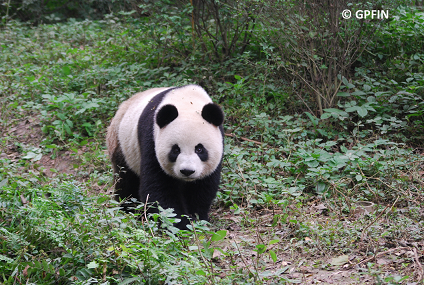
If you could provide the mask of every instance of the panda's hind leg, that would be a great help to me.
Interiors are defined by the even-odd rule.
[[[112,159],[115,176],[115,197],[117,201],[121,201],[125,200],[128,201],[132,198],[139,200],[138,189],[139,189],[140,179],[138,175],[129,168],[126,162],[122,153],[122,151],[119,146],[113,154]],[[124,203],[123,205],[126,211],[130,204]]]

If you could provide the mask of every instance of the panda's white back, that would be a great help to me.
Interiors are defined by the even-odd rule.
[[[140,175],[140,166],[141,156],[139,146],[137,125],[138,127],[138,121],[142,113],[150,100],[158,94],[173,87],[164,87],[162,88],[155,88],[142,92],[136,94],[125,102],[125,103],[129,105],[121,121],[119,126],[118,139],[124,156],[129,168],[133,170],[136,174]]]

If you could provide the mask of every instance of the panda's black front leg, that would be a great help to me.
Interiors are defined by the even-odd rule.
[[[190,219],[193,219],[193,217],[190,213],[187,207],[187,204],[184,197],[183,193],[183,189],[180,187],[176,187],[167,193],[169,194],[159,198],[158,196],[154,201],[157,201],[161,207],[165,209],[172,208],[177,217],[180,221],[173,225],[180,229],[187,229],[187,225],[190,224]],[[180,186],[182,185],[177,185]]]
[[[211,204],[209,200],[205,200],[204,197],[199,197],[199,199],[197,199],[193,200],[192,197],[188,197],[187,201],[190,205],[188,210],[191,216],[196,219],[202,220],[209,221],[208,215],[210,206]]]
[[[150,213],[159,213],[159,211],[156,205],[160,205],[162,208],[167,209],[172,208],[176,216],[175,217],[180,221],[178,222],[173,225],[178,228],[183,230],[187,229],[187,225],[190,224],[190,219],[194,218],[186,212],[180,204],[174,203],[170,203],[169,201],[158,199],[153,199],[156,201],[148,211]],[[149,202],[151,198],[152,199],[152,201],[154,196],[150,197],[149,195]],[[169,205],[167,206],[164,205]]]
[[[189,213],[194,216],[198,215],[198,219],[207,221],[209,220],[208,215],[211,205],[213,201],[216,196],[218,185],[219,177],[213,177],[212,175],[201,180],[195,181],[189,184],[186,191],[185,195]]]
[[[186,203],[183,196],[181,182],[175,181],[168,181],[168,183],[157,183],[157,181],[146,181],[144,189],[141,185],[140,188],[140,195],[143,202],[158,204],[164,209],[173,208],[177,218],[181,220],[180,222],[175,224],[176,227],[180,229],[187,229],[186,225],[190,223],[189,218],[192,218],[189,213]],[[157,205],[153,205],[148,211],[150,213],[158,213]],[[168,180],[167,176],[162,178],[165,179],[160,181],[162,182]],[[140,183],[142,185],[144,184]]]

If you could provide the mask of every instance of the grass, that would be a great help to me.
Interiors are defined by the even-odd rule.
[[[198,83],[217,69],[202,70],[197,60],[171,67],[157,59],[162,50],[152,51],[141,24],[109,15],[104,21],[76,21],[32,27],[12,21],[0,34],[2,52],[0,56],[0,133],[0,283],[6,284],[268,284],[311,283],[315,282],[343,284],[404,284],[423,281],[423,158],[421,148],[414,148],[401,129],[418,127],[385,105],[387,99],[375,83],[369,89],[359,75],[355,86],[346,85],[344,91],[355,93],[319,118],[309,113],[292,112],[294,106],[286,89],[278,86],[265,87],[255,75],[233,75],[244,67],[234,62],[234,70],[208,83],[209,93],[224,106],[226,117],[225,155],[221,187],[211,213],[211,224],[193,223],[194,231],[178,231],[172,227],[173,213],[169,210],[161,211],[163,229],[152,219],[125,214],[111,197],[113,176],[105,149],[105,130],[119,103],[137,91],[152,87]],[[358,213],[357,201],[369,201],[375,204],[375,211],[367,214]],[[398,100],[401,107],[414,103],[402,97]]]

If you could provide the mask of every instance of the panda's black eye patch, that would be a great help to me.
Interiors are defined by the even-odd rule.
[[[174,145],[173,145],[168,155],[168,157],[170,161],[171,162],[175,162],[177,158],[181,151],[180,150],[179,146],[176,144]]]
[[[199,157],[201,161],[207,161],[208,159],[208,152],[206,148],[201,144],[199,144],[195,146],[195,152]]]

